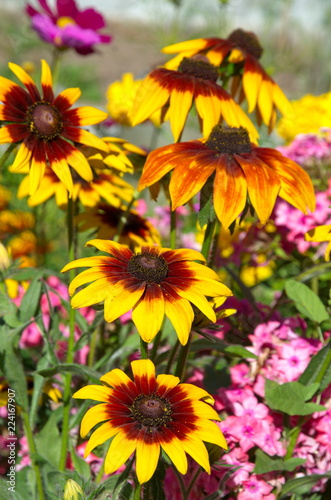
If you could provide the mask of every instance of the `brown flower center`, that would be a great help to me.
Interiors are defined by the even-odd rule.
[[[229,40],[253,56],[258,60],[262,56],[263,50],[255,33],[242,30],[243,29],[236,29],[229,35],[228,40]]]
[[[197,55],[190,58],[184,57],[179,66],[178,71],[188,75],[207,80],[215,82],[217,81],[219,75],[217,67],[213,66],[205,56],[201,55]]]
[[[148,282],[149,283],[161,283],[167,277],[168,271],[168,266],[166,260],[161,256],[152,254],[147,252],[145,253],[140,253],[132,256],[128,264],[128,270],[130,274],[139,280]]]
[[[37,135],[38,139],[41,139],[45,141],[49,141],[55,139],[59,135],[63,128],[63,124],[61,120],[61,116],[56,107],[45,101],[41,101],[32,105],[28,110],[27,117],[28,115],[28,124],[31,132]]]
[[[156,428],[162,426],[166,426],[172,419],[172,412],[171,405],[167,399],[158,396],[154,394],[147,396],[142,394],[134,400],[130,410],[133,418],[144,426]]]
[[[237,128],[231,127],[223,127],[220,125],[216,125],[213,129],[208,139],[205,144],[209,149],[225,154],[234,154],[251,153],[251,145],[248,132],[244,127]]]

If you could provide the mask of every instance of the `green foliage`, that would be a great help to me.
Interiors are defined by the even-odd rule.
[[[311,402],[307,403],[308,400],[312,398],[319,388],[319,384],[315,383],[305,386],[298,382],[290,382],[279,385],[274,381],[267,379],[265,388],[266,392],[266,399],[268,406],[273,409],[283,412],[289,415],[308,415],[320,411],[325,411],[326,408],[322,405]]]

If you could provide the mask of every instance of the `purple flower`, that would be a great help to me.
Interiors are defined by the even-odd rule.
[[[101,43],[109,43],[113,38],[109,36],[100,34],[99,30],[105,26],[105,22],[101,14],[91,8],[80,11],[76,5],[75,0],[57,0],[55,12],[53,12],[48,5],[46,0],[38,0],[43,12],[38,12],[35,8],[28,4],[26,8],[26,13],[32,18],[32,28],[39,34],[40,38],[47,42],[52,44],[61,49],[74,48],[79,54],[86,55],[94,52],[94,46]]]

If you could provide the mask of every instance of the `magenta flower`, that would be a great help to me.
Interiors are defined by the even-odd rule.
[[[46,0],[38,0],[43,12],[38,12],[34,7],[28,4],[26,8],[26,13],[32,18],[32,28],[37,32],[41,39],[61,49],[73,48],[79,54],[86,55],[94,52],[94,46],[101,43],[108,43],[112,40],[111,36],[100,34],[99,30],[105,26],[105,22],[102,15],[92,8],[79,11],[74,0],[57,0],[55,12],[53,12],[48,5]]]
[[[270,493],[273,488],[263,480],[258,479],[258,476],[252,475],[248,480],[243,482],[242,491],[238,495],[238,500],[252,500],[253,498],[256,500],[273,500],[277,497],[274,494]]]

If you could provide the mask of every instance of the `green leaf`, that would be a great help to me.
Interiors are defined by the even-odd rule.
[[[90,465],[83,458],[76,454],[76,453],[72,445],[71,448],[71,452],[70,454],[74,469],[79,475],[88,480],[91,476],[91,472]]]
[[[290,480],[285,483],[282,488],[280,498],[283,498],[290,493],[300,494],[304,494],[311,491],[311,489],[316,483],[322,479],[327,477],[331,478],[331,473],[330,472],[323,474],[314,474],[308,475]]]
[[[255,358],[256,360],[257,356],[242,346],[240,345],[229,345],[220,340],[215,338],[215,340],[202,339],[192,342],[191,347],[191,351],[195,352],[200,350],[211,349],[216,350],[220,352],[223,352],[233,357],[248,358]]]
[[[215,218],[215,213],[213,204],[213,200],[212,191],[210,194],[204,195],[206,196],[201,195],[200,208],[198,215],[198,222],[201,228],[203,228],[207,223],[212,222]],[[206,193],[207,191],[206,183],[205,188]]]
[[[311,398],[318,388],[320,384],[312,384],[309,386],[305,386],[297,382],[291,382],[280,385],[273,381],[266,379],[265,394],[267,405],[274,410],[280,411],[292,416],[295,415],[307,415],[327,409],[323,406],[315,403],[306,403],[306,400]]]
[[[325,346],[311,358],[310,363],[300,377],[298,381],[304,385],[308,385],[316,382],[320,384],[319,392],[322,392],[331,382],[331,344],[330,342]]]
[[[318,323],[322,323],[324,321],[329,319],[329,315],[324,305],[319,297],[306,285],[298,281],[294,280],[289,280],[286,282],[285,289],[288,297],[294,301],[296,307],[301,314],[306,317]]]
[[[57,424],[57,415],[53,412],[50,416],[44,427],[41,430],[35,437],[36,448],[39,455],[49,464],[57,470],[60,459],[61,443],[60,435]]]
[[[285,461],[280,457],[271,457],[263,452],[261,449],[257,449],[255,455],[256,457],[254,470],[254,474],[262,474],[274,471],[293,471],[297,467],[303,464],[307,460],[295,457]]]
[[[3,500],[15,500],[16,496],[16,494],[14,498],[14,493],[7,488],[11,487],[12,486],[7,484],[7,480],[0,478],[0,498]],[[17,480],[17,475],[16,478]]]
[[[42,289],[42,284],[40,280],[42,276],[42,272],[37,272],[34,278],[31,282],[27,290],[24,295],[19,309],[19,313],[21,321],[23,322],[27,321],[33,317],[36,316],[39,306]]]
[[[63,372],[61,373],[67,372],[79,374],[86,378],[90,381],[95,382],[100,384],[100,379],[101,375],[97,373],[97,372],[86,366],[75,364],[71,364],[65,363],[67,364],[60,364],[51,367],[47,369],[43,369],[37,372],[41,375],[45,377],[52,377],[58,373]]]
[[[16,353],[13,347],[7,327],[0,328],[0,365],[2,373],[8,383],[10,389],[15,391],[15,404],[27,411],[28,407],[28,398],[26,378],[23,366],[21,360]]]

